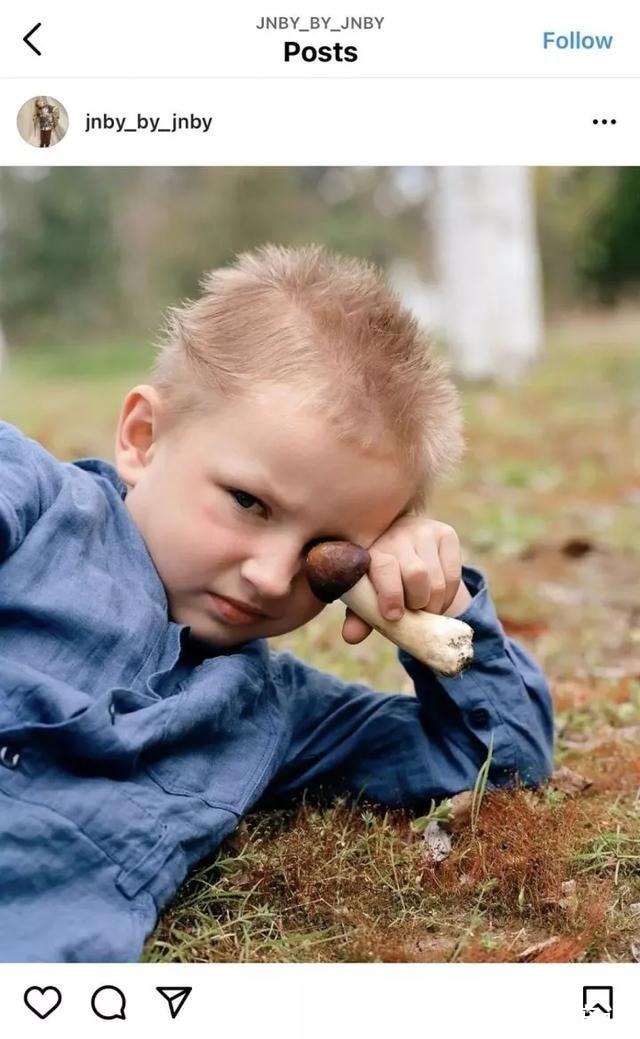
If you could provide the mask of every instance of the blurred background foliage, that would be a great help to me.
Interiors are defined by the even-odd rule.
[[[81,346],[121,336],[147,340],[156,336],[163,308],[196,294],[201,271],[229,262],[235,253],[270,240],[293,245],[312,241],[370,259],[386,268],[397,257],[409,260],[429,279],[432,263],[429,247],[429,201],[434,173],[428,168],[31,168],[0,171],[0,319],[11,346],[77,342]],[[640,168],[545,168],[536,171],[535,187],[546,313],[550,314],[586,304],[607,305],[634,294],[640,281]]]

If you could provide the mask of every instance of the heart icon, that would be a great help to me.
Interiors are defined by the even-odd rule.
[[[43,988],[32,986],[25,991],[24,996],[24,1001],[28,1008],[40,1018],[44,1019],[57,1009],[61,1002],[61,993],[56,987],[50,986]]]

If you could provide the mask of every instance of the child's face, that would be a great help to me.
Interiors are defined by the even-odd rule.
[[[296,629],[318,614],[324,606],[311,592],[303,568],[305,548],[311,540],[332,537],[351,540],[367,548],[404,510],[416,487],[395,457],[383,455],[383,443],[375,455],[338,441],[317,411],[305,414],[295,390],[282,387],[262,387],[254,396],[212,408],[211,416],[193,418],[152,440],[151,419],[161,405],[155,390],[141,385],[129,393],[120,416],[115,460],[121,478],[130,487],[125,502],[139,528],[165,587],[172,620],[190,625],[194,636],[216,647],[229,647],[254,638],[275,636]],[[215,596],[230,597],[261,612],[259,616],[233,611]]]

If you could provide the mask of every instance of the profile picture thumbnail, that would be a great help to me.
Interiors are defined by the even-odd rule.
[[[50,96],[41,95],[31,98],[22,105],[17,115],[17,126],[21,136],[28,143],[35,147],[44,148],[52,147],[63,139],[68,129],[68,114],[63,105],[56,99]]]

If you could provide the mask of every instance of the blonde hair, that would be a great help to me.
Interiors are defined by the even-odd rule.
[[[303,403],[330,421],[339,439],[356,443],[365,450],[395,450],[410,473],[415,473],[417,490],[410,510],[415,511],[425,508],[434,482],[456,465],[465,449],[457,389],[448,376],[448,365],[434,354],[428,338],[373,266],[358,259],[333,254],[318,246],[287,248],[270,245],[240,255],[233,265],[208,272],[201,280],[202,296],[170,310],[150,378],[172,423],[189,414],[211,412],[212,397],[234,398],[265,386],[286,384],[303,393]]]

